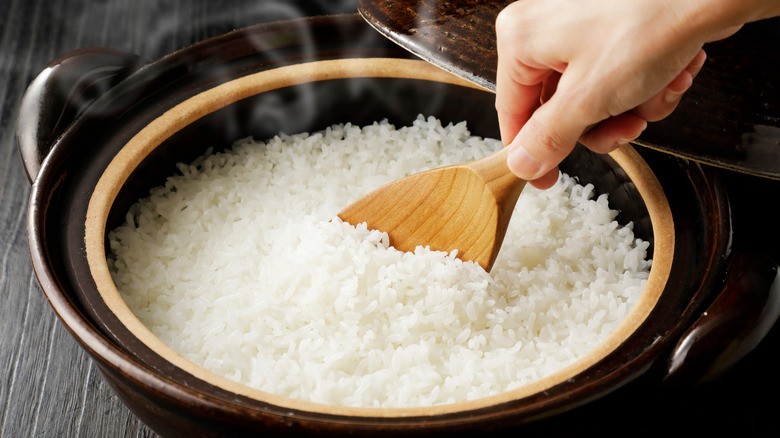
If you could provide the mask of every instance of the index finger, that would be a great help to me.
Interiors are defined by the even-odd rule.
[[[496,95],[495,106],[497,113],[502,142],[506,145],[510,143],[541,103],[542,84],[544,78],[552,72],[527,67],[516,61],[504,60],[499,55],[496,83]]]

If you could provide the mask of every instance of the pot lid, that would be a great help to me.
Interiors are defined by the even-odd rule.
[[[634,143],[700,162],[773,179],[780,179],[780,73],[780,61],[780,18],[747,24],[735,36],[707,45],[708,60],[673,114],[659,122],[652,123]],[[379,32],[423,59],[490,90],[495,90],[497,56],[494,23],[497,15],[511,0],[488,2],[476,0],[452,0],[445,2],[432,2],[424,0],[359,0],[359,13]]]

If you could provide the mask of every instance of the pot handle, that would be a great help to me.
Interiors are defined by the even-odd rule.
[[[756,347],[780,317],[780,275],[777,264],[767,256],[750,252],[735,252],[730,255],[723,288],[712,303],[683,335],[672,352],[666,364],[664,382],[671,385],[696,384],[714,380]]]
[[[31,183],[35,180],[43,162],[56,140],[64,131],[89,105],[144,64],[137,55],[114,49],[97,47],[72,51],[50,62],[35,78],[28,87],[21,101],[20,112],[16,131],[17,143],[28,178]]]

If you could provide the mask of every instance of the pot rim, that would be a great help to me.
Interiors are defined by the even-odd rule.
[[[132,172],[150,152],[186,125],[233,102],[267,91],[306,82],[355,77],[396,77],[437,81],[474,88],[480,88],[423,61],[391,58],[352,58],[295,64],[239,77],[197,94],[172,108],[143,128],[118,152],[101,177],[90,199],[87,215],[86,234],[86,250],[89,266],[99,292],[108,306],[133,335],[164,359],[201,380],[245,397],[282,408],[337,416],[393,418],[443,415],[477,410],[517,400],[543,391],[574,377],[613,351],[640,326],[652,311],[664,289],[671,267],[674,249],[674,227],[671,211],[660,183],[650,168],[633,148],[628,146],[610,154],[629,175],[645,201],[652,222],[654,241],[653,266],[646,286],[634,308],[616,330],[590,352],[573,363],[549,376],[521,387],[492,396],[464,402],[413,408],[358,408],[302,401],[264,392],[230,380],[207,370],[185,358],[163,343],[142,324],[123,301],[112,281],[106,262],[105,245],[106,222],[112,204],[122,186]]]

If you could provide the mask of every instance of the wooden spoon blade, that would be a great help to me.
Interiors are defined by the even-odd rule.
[[[512,211],[524,183],[506,171],[497,171],[486,165],[484,159],[462,165],[449,166],[418,173],[388,184],[372,192],[345,208],[337,215],[344,221],[354,225],[366,222],[368,228],[387,232],[392,246],[401,251],[414,251],[417,246],[426,246],[433,250],[449,252],[457,250],[457,258],[476,262],[487,271],[491,269],[500,249]],[[505,164],[505,154],[497,154],[498,158],[490,156],[493,161]],[[508,191],[503,189],[503,184],[512,188]]]

